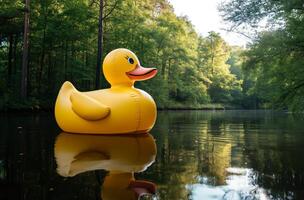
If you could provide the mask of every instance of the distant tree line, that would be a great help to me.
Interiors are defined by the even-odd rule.
[[[175,15],[172,6],[167,0],[105,0],[101,1],[93,0],[30,0],[30,18],[29,47],[28,52],[27,97],[21,99],[21,78],[24,24],[25,6],[23,0],[2,0],[0,6],[0,109],[19,108],[51,108],[54,104],[60,86],[66,80],[73,82],[79,90],[93,90],[97,82],[96,75],[101,76],[101,72],[96,74],[97,46],[100,5],[102,1],[102,23],[103,27],[102,36],[102,58],[109,52],[116,48],[128,48],[137,54],[143,66],[159,68],[159,74],[152,80],[137,83],[137,87],[144,89],[152,95],[160,108],[172,108],[177,107],[198,108],[209,103],[230,104],[251,107],[255,107],[257,102],[248,100],[246,105],[243,100],[248,98],[243,91],[243,82],[244,76],[242,65],[244,59],[242,55],[243,49],[238,47],[231,47],[216,33],[211,31],[207,37],[200,36],[186,17]],[[101,77],[102,89],[109,86],[105,79]]]

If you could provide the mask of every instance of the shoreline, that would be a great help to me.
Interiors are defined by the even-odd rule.
[[[263,108],[255,109],[249,109],[243,108],[237,107],[239,108],[233,108],[229,107],[225,108],[226,107],[221,108],[215,107],[216,108],[208,107],[201,108],[187,107],[181,107],[173,108],[175,107],[171,107],[169,108],[159,108],[156,110],[161,111],[204,111],[255,111],[275,111],[277,110],[269,109],[261,109]],[[54,109],[8,109],[4,110],[0,110],[0,114],[7,114],[22,113],[26,114],[27,113],[50,113],[54,112]],[[291,113],[291,112],[284,110],[283,112]]]

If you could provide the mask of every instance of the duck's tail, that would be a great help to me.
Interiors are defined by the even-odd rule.
[[[59,93],[62,92],[66,92],[70,90],[73,91],[71,90],[76,90],[76,89],[71,82],[67,81],[65,81],[62,86]]]
[[[66,114],[69,113],[69,109],[71,108],[71,104],[70,97],[73,91],[77,91],[76,89],[71,82],[67,81],[65,82],[64,82],[58,94],[55,105],[55,118],[59,127],[64,130],[65,130],[63,124],[64,124],[63,121],[66,121]]]

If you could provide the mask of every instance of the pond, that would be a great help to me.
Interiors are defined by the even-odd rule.
[[[168,200],[189,199],[199,200],[228,199],[243,199],[247,200],[260,199],[304,199],[304,117],[281,112],[261,111],[159,111],[157,122],[150,134],[143,136],[89,136],[61,133],[51,113],[29,114],[0,114],[0,199],[52,200],[75,199],[121,199],[118,194],[125,195],[122,199],[133,199],[127,195],[131,192],[123,190],[122,181],[116,180],[146,180],[157,185],[157,195],[154,199]],[[115,172],[124,171],[129,172],[121,176]]]

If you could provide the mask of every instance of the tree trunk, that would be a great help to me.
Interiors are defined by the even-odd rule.
[[[41,53],[39,66],[38,79],[38,90],[39,96],[41,93],[41,82],[43,74],[43,69],[45,57],[45,42],[46,32],[47,22],[46,5],[42,3],[44,2],[42,0],[41,5],[43,12],[44,17],[43,26],[43,34],[41,44],[42,50],[41,48]]]
[[[75,64],[76,59],[77,61],[75,50],[75,48],[74,43],[75,45],[74,41],[71,45],[71,55],[72,61],[74,61],[72,66],[70,68],[70,79],[73,80],[74,80],[73,74],[74,76],[73,71],[77,66]]]
[[[19,36],[20,35],[16,34],[14,39],[13,50],[13,60],[12,73],[16,74],[17,62],[17,52],[18,38]]]
[[[12,62],[13,52],[13,36],[12,33],[9,37],[9,45],[8,60],[8,72],[7,85],[9,89],[11,85],[12,66]]]
[[[173,59],[174,58],[169,58],[168,61],[168,73],[167,71],[168,77],[171,77],[171,62]],[[170,83],[170,80],[172,79],[168,78],[168,83]]]
[[[49,84],[48,85],[48,91],[49,91],[53,92],[53,88],[56,80],[52,80],[51,78],[52,68],[52,54],[50,51],[47,58],[48,58],[47,62],[48,61],[47,78]]]
[[[64,58],[65,56],[64,65],[64,78],[66,82],[67,79],[67,74],[68,60],[68,41],[66,41],[65,44],[65,54]]]
[[[25,0],[25,8],[24,25],[23,45],[23,52],[22,63],[21,82],[21,96],[23,99],[27,98],[27,90],[28,72],[28,56],[29,38],[29,24],[30,6],[30,0]]]
[[[99,89],[100,87],[101,69],[102,50],[102,40],[103,34],[102,36],[103,30],[103,0],[100,0],[99,3],[99,17],[98,34],[98,44],[97,59],[96,74],[95,89]]]
[[[166,80],[167,76],[166,75],[166,60],[165,56],[162,56],[161,69],[161,73],[163,77],[163,80]]]
[[[212,34],[210,39],[211,41],[211,42],[212,57],[211,58],[211,74],[214,75],[214,59],[215,55],[214,50],[214,44],[213,37]]]

